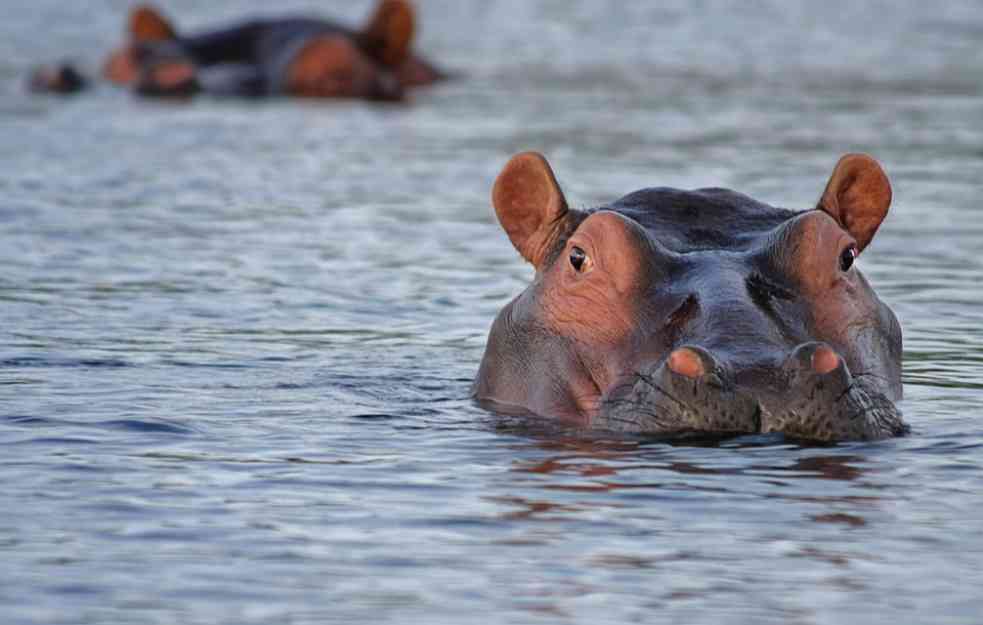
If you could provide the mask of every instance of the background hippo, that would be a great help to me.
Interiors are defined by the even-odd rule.
[[[875,294],[853,261],[869,244],[890,207],[891,187],[881,167],[867,155],[849,154],[838,162],[816,209],[798,212],[772,207],[735,192],[718,188],[684,191],[667,188],[643,189],[593,211],[570,210],[547,162],[540,154],[526,153],[513,157],[495,183],[492,200],[499,220],[518,252],[537,269],[533,283],[501,311],[493,325],[474,388],[475,397],[501,409],[530,411],[601,429],[672,434],[782,432],[791,437],[818,440],[873,439],[903,434],[907,428],[892,401],[901,399],[901,331],[894,314]]]
[[[304,16],[251,20],[187,35],[180,34],[174,24],[153,7],[142,6],[132,10],[127,21],[126,42],[109,55],[102,70],[104,79],[122,86],[130,86],[143,95],[188,95],[199,92],[244,96],[289,95],[307,97],[349,97],[388,100],[401,100],[407,88],[430,84],[444,78],[444,74],[411,50],[417,23],[412,5],[405,0],[381,0],[362,29],[354,29],[330,20]],[[65,93],[78,91],[84,83],[64,79],[79,74],[70,65],[53,68],[41,67],[30,80],[32,90]]]

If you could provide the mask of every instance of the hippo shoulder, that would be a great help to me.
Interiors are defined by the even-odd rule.
[[[707,188],[684,190],[667,187],[656,187],[635,191],[598,210],[612,210],[634,219],[653,234],[662,244],[679,253],[709,249],[743,249],[751,241],[794,216],[797,212],[768,205],[743,194],[724,188]]]

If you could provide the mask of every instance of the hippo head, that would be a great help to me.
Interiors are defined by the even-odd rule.
[[[405,0],[380,0],[371,18],[362,30],[328,29],[319,36],[298,35],[299,46],[283,56],[228,63],[230,67],[252,63],[265,67],[275,75],[277,88],[290,95],[315,98],[361,98],[396,102],[405,99],[403,69],[412,58],[411,48],[415,30],[415,14],[411,4]],[[141,95],[164,96],[182,96],[209,90],[202,83],[198,65],[201,60],[180,36],[174,24],[153,7],[145,5],[134,8],[129,15],[126,28],[126,43],[109,53],[103,67],[103,77],[121,86],[133,86]],[[217,66],[222,63],[212,61],[206,65]]]
[[[501,311],[492,327],[473,393],[490,408],[557,417],[590,428],[671,435],[729,435],[780,432],[791,438],[824,441],[874,439],[903,434],[908,430],[893,402],[901,398],[901,330],[893,313],[876,295],[854,262],[873,238],[891,203],[891,187],[881,167],[867,155],[851,154],[840,159],[815,209],[798,212],[772,207],[735,192],[717,188],[684,191],[662,187],[636,191],[604,207],[583,211],[570,209],[546,160],[537,153],[515,155],[498,177],[492,194],[497,217],[519,253],[537,269],[533,282]]]

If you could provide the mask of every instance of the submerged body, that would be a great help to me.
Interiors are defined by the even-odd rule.
[[[358,30],[324,18],[301,16],[249,20],[192,34],[182,34],[157,11],[147,6],[134,9],[128,20],[126,43],[112,52],[104,65],[103,76],[112,83],[131,87],[143,95],[189,95],[200,92],[215,95],[254,96],[288,95],[307,97],[349,97],[386,100],[401,100],[408,88],[430,84],[442,79],[445,75],[412,50],[416,19],[411,5],[404,0],[381,0],[365,26]],[[66,92],[56,70],[43,68],[34,74],[31,84],[35,90]]]
[[[634,192],[609,205],[588,211],[570,210],[545,159],[532,153],[516,156],[497,179],[493,196],[497,216],[517,249],[537,270],[534,282],[503,309],[493,325],[474,389],[475,397],[498,409],[526,411],[600,429],[665,434],[732,434],[782,432],[791,437],[825,441],[880,438],[903,434],[907,428],[893,402],[901,398],[901,331],[894,314],[877,297],[853,262],[873,237],[891,202],[890,184],[877,163],[864,155],[848,155],[839,162],[816,209],[799,212],[776,208],[727,189],[681,190],[658,188]]]

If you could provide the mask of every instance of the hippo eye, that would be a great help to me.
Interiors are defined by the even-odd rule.
[[[857,255],[857,250],[855,245],[852,245],[845,249],[844,249],[840,256],[840,269],[844,272],[848,271],[853,265]]]
[[[588,263],[588,258],[584,250],[578,247],[573,247],[570,252],[570,263],[577,272],[582,272]]]

